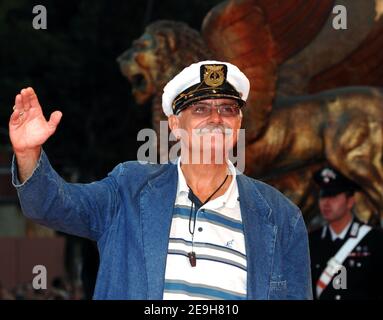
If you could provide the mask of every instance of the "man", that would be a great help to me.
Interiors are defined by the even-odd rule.
[[[46,122],[34,91],[29,87],[16,96],[14,111],[10,120],[10,135],[15,155],[13,166],[13,183],[17,189],[23,211],[26,216],[49,227],[97,241],[100,257],[100,264],[94,299],[308,299],[312,297],[307,233],[300,210],[272,187],[238,173],[228,158],[228,152],[236,144],[244,106],[249,92],[249,80],[235,65],[216,61],[202,61],[186,68],[165,86],[163,96],[163,109],[168,118],[170,128],[181,144],[181,155],[175,163],[163,164],[142,164],[134,160],[120,164],[103,181],[87,184],[72,184],[64,182],[52,168],[42,148],[43,143],[54,133],[62,115],[56,110]]]
[[[309,234],[313,286],[315,298],[325,300],[366,299],[381,299],[383,280],[382,272],[383,268],[383,235],[381,230],[373,229],[360,221],[353,215],[352,210],[355,202],[354,193],[359,187],[335,169],[330,167],[326,167],[314,173],[314,178],[320,189],[319,207],[322,215],[327,224],[323,227]]]

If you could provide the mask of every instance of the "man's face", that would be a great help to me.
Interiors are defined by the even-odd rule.
[[[319,207],[322,215],[325,220],[329,223],[331,223],[341,219],[346,215],[351,213],[351,210],[355,202],[354,197],[352,196],[347,196],[344,192],[337,195],[330,197],[321,197],[319,200]]]
[[[238,110],[238,105],[236,101],[232,99],[206,99],[195,103],[189,106],[185,109],[177,116],[169,116],[169,125],[174,134],[181,138],[181,148],[188,151],[193,157],[197,155],[198,159],[206,159],[206,155],[212,163],[216,163],[217,157],[221,157],[227,154],[237,142],[238,136],[238,131],[241,125],[242,115]]]

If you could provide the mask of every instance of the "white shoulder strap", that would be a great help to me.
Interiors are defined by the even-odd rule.
[[[317,282],[316,287],[317,299],[330,282],[333,277],[339,270],[347,257],[358,244],[367,234],[371,229],[371,227],[367,225],[363,225],[359,227],[359,231],[357,237],[349,238],[339,250],[334,257],[333,257],[327,262],[327,266],[321,275]]]

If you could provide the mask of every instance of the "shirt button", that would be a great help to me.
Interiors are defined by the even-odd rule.
[[[198,229],[199,232],[202,232],[203,230],[202,226],[201,228],[200,226]]]

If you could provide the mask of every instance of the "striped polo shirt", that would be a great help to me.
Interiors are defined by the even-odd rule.
[[[189,221],[191,202],[188,197],[189,190],[180,165],[180,158],[178,158],[178,185],[171,226],[165,275],[164,299],[186,299],[227,299],[231,300],[246,299],[247,268],[244,236],[239,201],[239,196],[236,178],[236,171],[232,163],[228,161],[228,169],[233,176],[230,186],[224,194],[198,208],[194,236],[194,250],[197,260],[196,266],[192,268],[187,254],[192,251],[192,236],[189,231]]]

